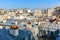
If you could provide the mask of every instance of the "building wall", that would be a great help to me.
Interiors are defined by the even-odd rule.
[[[52,16],[53,11],[55,10],[53,9],[48,9],[48,16]]]
[[[41,16],[42,15],[42,11],[40,10],[34,10],[34,15],[37,16]]]

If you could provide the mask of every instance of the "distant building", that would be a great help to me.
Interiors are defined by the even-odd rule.
[[[27,8],[26,8],[22,10],[24,11],[22,12],[26,13],[30,13],[32,11]]]
[[[23,13],[23,12],[22,8],[20,11],[19,9],[19,13]]]
[[[60,17],[60,7],[56,7],[54,13],[55,16]]]
[[[52,16],[54,11],[56,10],[54,9],[48,9],[48,17],[51,17]]]
[[[38,16],[38,17],[42,16],[42,10],[41,10],[37,9],[39,10],[34,10],[34,16]]]
[[[0,9],[0,15],[2,15],[6,13],[6,10],[2,9]]]

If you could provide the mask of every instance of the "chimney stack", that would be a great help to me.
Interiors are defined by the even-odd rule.
[[[10,34],[14,36],[18,36],[19,34],[18,27],[16,26],[11,26],[10,29]]]

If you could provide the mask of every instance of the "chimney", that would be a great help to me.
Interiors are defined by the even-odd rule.
[[[19,35],[19,31],[17,26],[11,26],[10,29],[10,34],[14,36],[18,36]]]
[[[32,22],[28,22],[27,25],[28,28],[32,28],[31,23]]]

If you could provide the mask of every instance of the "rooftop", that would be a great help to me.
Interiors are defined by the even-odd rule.
[[[32,34],[32,32],[28,30],[19,30],[19,35],[16,37],[10,34],[9,31],[9,30],[4,29],[0,29],[0,40],[19,40],[17,39],[21,40],[26,37],[30,37],[28,36]]]

